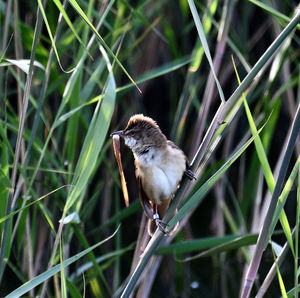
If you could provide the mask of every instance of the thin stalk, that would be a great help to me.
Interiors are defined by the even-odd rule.
[[[203,27],[199,16],[194,2],[193,0],[188,0],[189,7],[194,20],[195,25],[205,53],[208,61],[210,65],[211,70],[216,83],[217,87],[221,100],[221,101],[225,101],[225,99],[222,88],[221,87],[219,81],[215,72],[213,62],[210,53],[207,41],[205,36]]]
[[[128,282],[123,292],[124,293],[117,292],[113,297],[117,298],[118,297],[126,298],[130,297],[131,294],[135,287],[135,286],[139,279],[145,267],[148,263],[150,260],[151,256],[152,256],[162,240],[163,240],[164,236],[160,231],[156,231],[155,233],[148,244],[146,250],[145,250],[143,255],[140,260]]]
[[[8,0],[6,3],[5,20],[4,19],[3,32],[1,43],[2,42],[0,57],[2,58],[2,54],[3,56],[7,47],[8,36],[9,28],[9,23],[11,16],[11,12],[12,0]],[[4,90],[3,86],[2,85],[4,81],[3,78],[3,68],[0,67],[0,90]]]
[[[295,294],[295,298],[298,298],[298,288],[297,290],[298,282],[298,263],[299,251],[298,253],[299,245],[299,228],[300,210],[300,169],[299,167],[298,176],[298,183],[297,202],[296,221],[296,228],[295,247],[294,268],[294,282]]]
[[[233,13],[233,10],[235,1],[225,1],[223,8],[223,12],[221,22],[221,24],[217,39],[217,46],[215,56],[213,60],[213,64],[216,75],[218,75],[223,57],[226,48],[229,30]],[[211,68],[209,75],[203,98],[203,109],[198,115],[197,121],[195,125],[194,135],[195,145],[192,152],[191,156],[194,156],[203,136],[204,128],[205,124],[207,120],[208,112],[212,102],[215,89],[215,81],[212,69]]]
[[[280,267],[283,262],[286,258],[285,259],[286,255],[290,248],[290,246],[288,242],[286,242],[281,251],[281,252],[276,259],[264,280],[255,298],[263,298],[266,293],[272,281],[276,275],[276,264]],[[295,229],[294,227],[292,234],[293,232],[293,236],[295,236]],[[295,288],[297,291],[298,292],[297,288],[295,286]]]
[[[296,11],[295,15],[288,25],[284,29],[280,34],[273,42],[266,51],[260,58],[254,66],[234,92],[230,97],[226,103],[225,111],[226,113],[231,110],[231,109],[242,94],[253,81],[257,75],[261,75],[260,71],[266,64],[270,62],[273,55],[274,55],[285,40],[298,24],[300,21],[300,9]]]
[[[30,227],[30,214],[26,218],[26,236],[24,239],[26,247],[24,253],[23,258],[27,267],[29,280],[34,277],[33,261],[33,252],[31,240]],[[21,38],[18,25],[19,16],[18,11],[19,13],[19,8],[18,1],[14,0],[14,18],[13,22],[14,26],[14,36],[15,56],[16,60],[20,60],[23,56],[23,52],[21,42]],[[21,119],[22,107],[22,89],[20,85],[21,84],[17,84],[18,103],[19,117]],[[24,166],[25,160],[25,143],[23,139],[21,145],[21,162]],[[21,81],[23,81],[23,74],[20,68],[16,68],[17,74]],[[27,185],[23,184],[23,193],[25,197],[27,191],[26,186]],[[29,291],[31,296],[34,296],[34,290]],[[11,240],[11,244],[14,238],[12,235]],[[15,225],[15,229],[16,229],[18,225]],[[25,199],[24,202],[25,205]]]
[[[280,193],[291,157],[294,149],[295,143],[299,135],[300,127],[300,105],[299,103],[292,127],[287,146],[285,149],[285,154],[283,159],[281,165],[278,177],[271,200],[269,208],[261,231],[259,235],[253,258],[252,259],[247,273],[245,282],[241,296],[243,298],[249,297],[260,263],[261,259],[266,243],[268,239],[270,227]]]
[[[144,271],[148,273],[143,275],[143,281],[140,286],[137,292],[136,297],[137,298],[145,298],[150,297],[150,292],[156,276],[159,269],[159,267],[163,258],[161,257],[163,256],[152,256],[152,257],[147,267],[152,270],[150,272],[146,271]]]
[[[198,88],[200,87],[202,80],[200,80],[198,72],[203,58],[203,46],[197,41],[191,56],[194,57],[189,67],[187,72],[185,81],[178,104],[174,122],[170,136],[170,139],[174,141],[178,145],[180,145],[182,138],[185,121],[193,99],[196,96]],[[217,4],[215,0],[210,0],[207,4],[207,8],[205,13],[203,17],[204,29],[204,33],[208,36],[210,32],[212,26],[211,25],[213,21],[212,19],[216,12]]]
[[[21,144],[23,136],[25,120],[28,106],[31,87],[33,75],[33,62],[34,64],[36,50],[42,26],[42,20],[39,8],[37,14],[37,19],[34,33],[34,37],[31,51],[29,71],[27,76],[26,83],[25,91],[23,101],[23,105],[21,117],[19,124],[17,140],[16,144],[15,155],[12,173],[11,184],[12,189],[9,194],[6,211],[6,216],[10,213],[13,208],[13,199],[17,173],[17,169],[19,161]],[[1,282],[6,265],[6,262],[4,262],[4,258],[7,245],[7,240],[9,227],[11,222],[11,218],[5,222],[4,226],[1,246],[0,251],[0,284]]]

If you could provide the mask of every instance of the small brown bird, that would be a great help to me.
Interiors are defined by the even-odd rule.
[[[149,218],[148,232],[152,236],[157,226],[163,233],[168,234],[164,227],[165,225],[161,220],[166,212],[173,197],[182,179],[184,174],[191,179],[195,179],[194,173],[188,169],[188,163],[187,158],[181,149],[177,147],[174,143],[168,140],[154,120],[141,114],[138,114],[131,117],[125,129],[121,131],[114,132],[112,135],[118,135],[122,137],[126,145],[132,150],[135,161],[135,172],[139,187],[139,198],[146,214]]]

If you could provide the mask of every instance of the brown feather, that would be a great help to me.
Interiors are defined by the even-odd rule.
[[[141,180],[138,176],[137,178],[138,182],[138,186],[139,198],[144,211],[147,217],[152,220],[153,218],[153,209],[152,204],[145,192],[144,192]]]

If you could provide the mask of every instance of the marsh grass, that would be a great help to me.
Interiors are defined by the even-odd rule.
[[[298,297],[300,271],[298,262],[300,199],[300,146],[299,137],[300,125],[299,10],[296,1],[239,1],[124,1],[50,1],[22,2],[9,0],[0,2],[0,215],[0,296],[17,297],[24,295],[47,297],[130,297],[134,292],[137,297],[264,297]],[[110,132],[122,128],[133,113],[144,113],[156,119],[164,133],[184,149],[197,176],[197,181],[183,181],[164,219],[170,229],[180,220],[180,229],[169,238],[157,231],[147,244],[143,239],[144,220],[138,199],[131,154],[123,147],[123,163],[130,196],[130,208],[124,207],[117,164],[113,156]],[[172,218],[176,207],[179,212]]]

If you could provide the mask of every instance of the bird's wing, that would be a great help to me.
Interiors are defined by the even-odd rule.
[[[149,199],[145,192],[144,192],[141,179],[140,177],[137,177],[138,182],[138,186],[139,198],[142,206],[146,215],[149,219],[153,219],[153,209]]]

